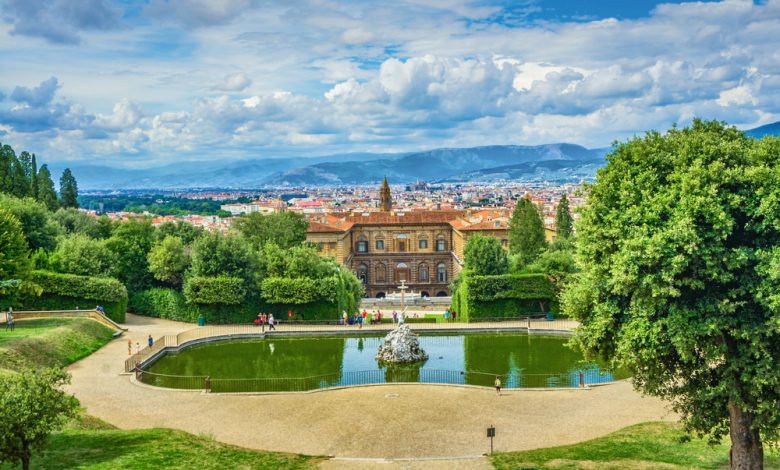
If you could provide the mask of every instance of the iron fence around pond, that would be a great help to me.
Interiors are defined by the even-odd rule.
[[[143,383],[166,388],[196,390],[204,390],[214,393],[300,392],[339,387],[395,383],[408,383],[470,385],[493,387],[495,383],[495,378],[499,376],[503,389],[542,388],[572,388],[611,382],[617,379],[611,372],[594,369],[582,369],[556,374],[525,374],[518,372],[507,374],[496,374],[484,372],[423,369],[404,367],[394,367],[383,370],[352,371],[305,377],[242,378],[232,379],[203,376],[185,376],[158,374],[140,370],[136,370],[136,379]]]

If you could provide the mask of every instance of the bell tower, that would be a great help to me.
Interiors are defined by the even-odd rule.
[[[385,176],[380,192],[380,210],[384,212],[390,212],[392,209],[392,199],[388,182]]]

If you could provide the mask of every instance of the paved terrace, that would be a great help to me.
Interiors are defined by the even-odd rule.
[[[490,425],[496,425],[495,449],[501,451],[529,449],[574,443],[603,435],[629,425],[650,420],[676,420],[660,400],[639,396],[627,381],[588,389],[512,390],[498,397],[493,390],[485,388],[441,385],[406,385],[392,384],[300,393],[256,395],[225,395],[163,389],[136,384],[124,372],[128,339],[144,345],[149,334],[156,338],[174,335],[193,329],[193,325],[127,314],[126,335],[112,341],[100,350],[69,367],[74,379],[69,387],[89,413],[122,428],[172,427],[198,434],[207,434],[222,442],[258,449],[319,455],[335,455],[337,459],[323,462],[325,468],[489,468],[487,460],[479,456],[490,449],[484,430]],[[463,324],[420,324],[412,326],[441,330],[464,328]],[[333,330],[357,327],[332,326]],[[552,322],[539,321],[539,325],[548,325]],[[393,325],[378,325],[382,330]],[[424,460],[441,457],[448,460]]]

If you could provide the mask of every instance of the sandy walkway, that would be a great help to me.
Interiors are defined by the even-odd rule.
[[[127,375],[120,375],[127,352],[127,337],[143,342],[149,333],[155,337],[188,329],[193,325],[128,315],[128,333],[70,368],[73,378],[71,389],[90,413],[122,428],[169,427],[211,435],[218,440],[251,448],[350,458],[396,459],[410,457],[476,457],[490,450],[484,429],[491,424],[497,428],[495,450],[519,450],[573,443],[603,435],[628,425],[650,420],[673,419],[659,400],[640,397],[627,382],[585,390],[511,391],[498,398],[490,389],[428,385],[385,385],[288,395],[212,395],[199,392],[174,391],[135,385]],[[339,460],[323,463],[326,468],[477,468],[487,464],[486,459],[420,462]]]

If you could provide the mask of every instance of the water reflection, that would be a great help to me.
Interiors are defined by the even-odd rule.
[[[162,358],[150,367],[149,371],[158,374],[209,376],[212,384],[227,391],[304,390],[334,386],[390,382],[411,382],[465,384],[492,386],[496,376],[500,376],[505,388],[536,387],[570,387],[611,381],[627,375],[603,370],[600,363],[583,363],[581,355],[565,346],[567,339],[563,337],[511,333],[507,334],[473,334],[420,336],[421,347],[428,353],[429,359],[421,364],[392,366],[378,363],[375,357],[383,338],[376,336],[348,337],[305,337],[297,338],[277,337],[272,340],[236,340],[199,345]]]

